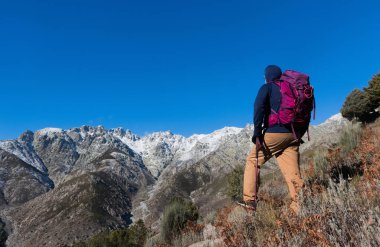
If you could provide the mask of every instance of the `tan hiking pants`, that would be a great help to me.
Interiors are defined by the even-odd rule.
[[[297,213],[299,209],[298,198],[297,193],[303,186],[304,182],[300,175],[299,164],[299,144],[295,141],[292,133],[266,133],[264,136],[264,150],[259,151],[258,156],[258,162],[259,168],[274,155],[281,171],[287,184],[290,196],[292,200],[291,208]],[[256,149],[254,145],[247,158],[244,175],[243,199],[246,201],[255,200],[257,196],[258,187],[255,192],[256,180]]]

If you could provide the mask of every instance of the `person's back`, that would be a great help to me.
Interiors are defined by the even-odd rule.
[[[257,180],[258,180],[260,166],[262,165],[274,155],[282,173],[288,186],[290,196],[292,200],[291,207],[297,214],[299,207],[297,193],[304,183],[300,175],[299,166],[299,139],[295,138],[290,125],[283,125],[279,122],[268,127],[268,120],[272,112],[278,112],[281,105],[281,93],[280,88],[275,82],[280,79],[282,72],[278,66],[270,65],[265,70],[265,75],[266,83],[260,89],[255,100],[254,109],[254,132],[252,140],[256,145],[252,149],[247,158],[244,175],[244,182],[243,195],[244,205],[248,208],[255,209],[256,205],[258,188]],[[307,127],[302,129],[297,130],[297,135],[301,137],[306,131]]]

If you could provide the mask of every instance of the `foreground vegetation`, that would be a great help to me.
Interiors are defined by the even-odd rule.
[[[86,242],[77,242],[73,244],[73,247],[139,247],[144,245],[148,233],[148,229],[144,225],[143,221],[140,220],[128,228],[120,229],[112,231],[108,231],[102,232],[96,235],[91,238]]]
[[[312,155],[304,160],[303,174],[306,181],[306,185],[300,196],[302,207],[300,213],[296,215],[288,209],[289,201],[285,184],[281,179],[281,173],[270,174],[263,178],[260,194],[261,198],[257,211],[253,214],[238,206],[232,204],[215,213],[190,224],[179,230],[180,234],[168,241],[164,239],[158,240],[157,236],[149,239],[145,246],[193,246],[241,246],[380,246],[380,181],[380,119],[376,123],[363,128],[359,123],[349,125],[342,131],[339,143],[333,147],[316,150]],[[241,168],[232,172],[228,177],[229,187],[226,192],[232,197],[239,195],[241,188],[242,173]]]
[[[264,203],[260,205],[256,214],[250,217],[246,211],[236,207],[229,207],[219,214],[219,224],[224,242],[227,246],[380,246],[380,238],[378,234],[380,227],[380,165],[379,161],[380,147],[380,127],[376,124],[363,130],[358,124],[353,124],[343,131],[339,145],[327,150],[320,150],[313,155],[309,161],[309,166],[305,169],[306,185],[301,194],[301,211],[299,215],[295,215],[287,209],[282,192],[276,192],[275,181],[269,182],[266,186],[267,197]],[[232,216],[233,220],[229,220]]]

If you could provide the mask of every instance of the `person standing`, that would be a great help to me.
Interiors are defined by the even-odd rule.
[[[300,138],[296,138],[292,130],[292,126],[288,125],[284,125],[279,122],[269,125],[269,118],[273,111],[278,111],[280,107],[282,97],[280,87],[277,83],[283,73],[277,65],[268,65],[265,70],[265,84],[261,86],[255,100],[254,107],[254,131],[252,141],[255,144],[251,150],[246,160],[244,175],[243,196],[243,206],[251,210],[256,210],[258,195],[258,182],[261,166],[272,157],[275,157],[287,185],[292,202],[289,207],[297,214],[299,209],[298,193],[305,183],[301,177],[299,166],[300,156],[299,150]],[[298,137],[302,137],[308,127],[295,130]]]

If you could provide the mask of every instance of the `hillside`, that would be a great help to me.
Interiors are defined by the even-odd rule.
[[[227,127],[206,135],[194,135],[187,138],[167,131],[154,133],[140,137],[127,130],[120,128],[108,130],[100,126],[96,127],[86,126],[66,130],[55,128],[47,128],[33,132],[27,131],[15,140],[0,141],[0,218],[8,236],[7,246],[55,246],[88,239],[92,235],[108,229],[117,229],[126,227],[133,221],[140,219],[154,232],[158,231],[161,216],[165,207],[171,199],[177,197],[190,200],[199,207],[201,215],[206,215],[228,204],[229,198],[226,193],[227,175],[236,168],[243,167],[247,153],[251,146],[250,137],[253,129],[250,124],[243,128]],[[330,146],[338,141],[338,132],[348,123],[339,114],[320,125],[310,127],[312,140],[304,145],[302,151],[306,156],[319,146]],[[263,169],[263,175],[276,173],[277,169],[272,160]]]
[[[307,183],[301,194],[301,212],[297,215],[289,210],[286,188],[279,172],[275,172],[264,178],[261,190],[261,200],[255,213],[249,212],[239,206],[229,204],[197,221],[196,225],[187,225],[178,236],[171,240],[171,244],[162,244],[158,246],[190,246],[194,247],[209,246],[370,246],[380,246],[379,232],[380,228],[380,142],[380,120],[363,128],[357,124],[349,124],[340,134],[337,144],[326,147],[319,147],[307,157],[301,171]],[[148,240],[151,245],[165,242],[157,236]]]

